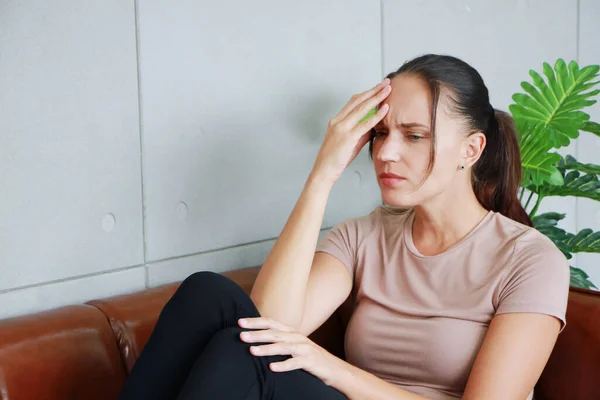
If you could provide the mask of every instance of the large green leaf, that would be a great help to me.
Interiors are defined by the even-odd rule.
[[[592,174],[600,175],[600,165],[592,164],[584,164],[577,161],[574,157],[568,155],[559,161],[557,165],[558,168],[564,170],[576,170],[580,172]]]
[[[532,220],[536,229],[549,238],[565,256],[568,260],[572,258],[572,253],[589,252],[600,253],[600,232],[594,232],[590,229],[584,229],[574,235],[565,231],[557,226],[558,222],[565,218],[565,214],[553,212],[548,212],[534,217]],[[576,286],[589,288],[594,287],[584,272],[576,268],[572,268],[571,280],[576,282]]]
[[[543,73],[546,79],[532,69],[530,73],[533,83],[522,82],[521,86],[526,93],[518,93],[513,96],[514,103],[508,107],[513,116],[519,136],[523,168],[523,186],[548,184],[553,185],[562,185],[562,180],[554,164],[559,161],[558,155],[548,152],[553,148],[568,146],[572,139],[578,138],[580,130],[600,131],[600,126],[589,121],[589,115],[580,110],[595,103],[591,98],[599,94],[600,90],[591,90],[599,81],[594,81],[600,70],[600,66],[592,65],[580,69],[579,65],[573,61],[567,66],[564,60],[558,58],[553,70],[548,63],[543,63]]]
[[[546,182],[552,185],[562,185],[563,181],[562,175],[555,165],[562,159],[559,154],[548,152],[551,149],[550,142],[545,139],[542,132],[543,128],[541,124],[527,130],[525,135],[521,139],[521,158],[523,181],[523,186],[534,185],[539,186]]]
[[[581,130],[588,132],[593,133],[600,137],[600,124],[599,124],[595,122],[587,121],[589,122],[586,122]]]
[[[589,280],[589,276],[582,270],[578,268],[571,266],[570,269],[571,274],[570,275],[570,285],[573,286],[588,289],[597,289],[597,287]]]
[[[549,226],[556,226],[559,220],[563,220],[567,215],[563,213],[551,212],[540,214],[533,218],[532,222],[536,228],[540,227]]]
[[[571,140],[577,138],[579,133],[589,119],[589,115],[579,110],[594,104],[597,101],[589,99],[599,94],[600,90],[591,90],[599,81],[592,81],[597,77],[600,70],[600,66],[596,65],[587,66],[581,69],[575,61],[571,61],[568,66],[563,59],[558,59],[555,64],[554,69],[547,63],[543,63],[543,70],[546,80],[534,70],[529,71],[533,84],[522,82],[521,86],[527,94],[519,93],[513,95],[514,104],[508,106],[520,131],[527,127],[541,126],[541,132],[549,142],[544,148],[557,148],[568,146]],[[522,150],[526,146],[522,144]]]
[[[571,236],[565,243],[567,245],[572,249],[572,252],[577,253],[583,252],[590,253],[600,253],[600,231],[595,232],[591,229],[583,229],[576,234]]]
[[[600,181],[596,174],[582,174],[576,170],[570,170],[564,177],[564,183],[562,186],[558,186],[547,184],[536,186],[532,185],[527,187],[527,189],[544,197],[553,196],[570,196],[588,198],[593,200],[600,201]]]
[[[572,258],[573,249],[568,240],[573,236],[557,226],[557,222],[565,218],[565,214],[563,214],[552,212],[536,215],[532,220],[536,229],[549,238],[565,256],[568,260]]]

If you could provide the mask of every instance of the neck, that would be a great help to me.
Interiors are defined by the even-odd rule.
[[[459,241],[472,231],[488,212],[477,200],[472,190],[464,190],[462,195],[455,192],[442,195],[426,204],[419,205],[414,207],[415,217],[412,232],[414,244],[423,255],[432,255],[439,254]]]

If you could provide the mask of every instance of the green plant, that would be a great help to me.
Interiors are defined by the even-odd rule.
[[[534,83],[522,82],[521,86],[526,93],[516,93],[512,98],[515,103],[509,106],[519,135],[521,150],[523,174],[523,180],[520,197],[536,228],[552,240],[569,260],[574,253],[587,252],[600,253],[600,232],[594,232],[590,229],[584,229],[575,234],[567,232],[558,226],[558,222],[565,218],[565,214],[553,212],[537,214],[540,204],[544,198],[552,196],[574,196],[600,201],[600,165],[579,163],[573,156],[563,157],[554,150],[567,146],[583,132],[594,134],[600,138],[600,124],[590,121],[590,116],[581,110],[596,103],[592,98],[599,94],[600,90],[592,90],[594,86],[600,83],[597,79],[600,66],[592,65],[581,68],[574,60],[567,65],[564,60],[558,59],[553,68],[547,63],[543,63],[543,74],[546,79],[531,69],[529,73]],[[596,288],[585,272],[575,266],[571,266],[571,285],[587,288]]]

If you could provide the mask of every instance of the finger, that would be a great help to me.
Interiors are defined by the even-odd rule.
[[[391,86],[385,86],[378,92],[373,96],[367,99],[356,107],[345,119],[340,122],[340,124],[343,124],[351,128],[358,124],[360,120],[364,118],[369,112],[371,110],[376,107],[384,100],[388,97],[391,92]],[[372,119],[373,117],[366,119],[363,123]]]
[[[368,113],[358,122],[361,123],[372,117],[376,112],[378,108],[379,107],[376,107],[368,111]]]
[[[384,87],[389,85],[390,80],[387,78],[372,88],[366,91],[359,94],[353,96],[350,100],[333,119],[340,121],[347,117],[350,112],[355,109],[357,105],[361,103],[366,99],[374,95],[378,92]]]
[[[240,327],[251,329],[275,329],[283,331],[292,331],[292,329],[281,323],[277,321],[270,318],[260,317],[253,318],[244,318],[237,321]]]
[[[261,317],[254,317],[252,318],[243,318],[238,320],[238,325],[241,327],[251,329],[270,329],[270,321],[265,318]]]
[[[356,146],[356,154],[358,154],[367,143],[369,143],[371,136],[370,130],[361,136]]]
[[[269,366],[272,372],[283,372],[290,371],[303,368],[302,364],[303,362],[301,357],[295,358],[297,357],[293,357],[281,362],[270,363]]]
[[[266,342],[270,343],[279,342],[292,342],[300,340],[297,334],[293,333],[275,330],[269,329],[271,330],[253,331],[249,331],[241,332],[240,335],[241,340],[247,343]]]
[[[368,133],[383,119],[389,110],[389,104],[382,104],[378,109],[374,116],[360,123],[354,128],[353,132],[357,135],[361,135],[361,141],[365,140],[366,135],[367,139],[365,143],[370,139]]]
[[[387,78],[372,88],[362,93],[354,95],[351,99],[342,109],[335,118],[339,121],[345,118],[359,105],[366,100],[372,97],[386,87],[390,86],[390,80],[391,79]]]
[[[299,355],[299,348],[297,344],[291,343],[273,343],[275,344],[270,344],[258,346],[251,346],[250,351],[253,355],[258,356],[286,355],[296,356]]]

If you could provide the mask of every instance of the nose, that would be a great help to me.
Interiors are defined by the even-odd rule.
[[[383,142],[378,146],[379,148],[376,157],[379,161],[384,162],[399,162],[401,158],[401,145],[400,140],[396,137],[397,135],[389,134],[384,138],[379,138]]]

